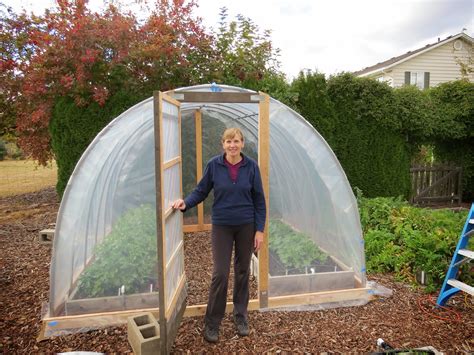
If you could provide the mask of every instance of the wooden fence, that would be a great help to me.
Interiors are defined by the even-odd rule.
[[[441,165],[437,166],[418,166],[410,168],[412,187],[410,201],[415,204],[430,204],[447,202],[460,205],[462,196],[462,168],[453,166]]]

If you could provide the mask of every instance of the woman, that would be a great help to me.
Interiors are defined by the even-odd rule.
[[[247,310],[249,299],[249,285],[250,263],[253,250],[258,251],[263,243],[263,234],[266,216],[265,200],[259,168],[257,163],[252,159],[244,155],[241,151],[244,146],[244,137],[239,128],[228,128],[223,134],[222,138],[223,154],[213,157],[207,164],[203,177],[194,190],[184,199],[178,199],[171,204],[173,208],[185,211],[195,206],[204,200],[212,189],[214,190],[214,202],[212,208],[212,242],[213,272],[205,320],[204,338],[210,342],[218,342],[219,327],[225,312],[230,264],[233,246],[235,245],[233,302],[234,306],[234,322],[239,336],[247,336],[249,332],[247,317]]]

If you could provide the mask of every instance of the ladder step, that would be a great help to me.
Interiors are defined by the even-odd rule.
[[[474,287],[473,287],[455,279],[450,279],[446,282],[450,285],[459,289],[472,295],[474,295]]]
[[[469,237],[474,236],[474,229],[470,231],[465,234],[464,237]]]
[[[458,249],[458,254],[462,255],[471,259],[474,259],[474,251],[469,250],[465,249],[460,249],[459,251]]]
[[[470,219],[469,222],[469,224],[474,224],[474,219]]]

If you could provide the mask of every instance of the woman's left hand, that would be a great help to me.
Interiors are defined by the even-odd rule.
[[[254,244],[254,248],[256,252],[258,252],[263,244],[264,234],[263,232],[258,231],[255,233]]]

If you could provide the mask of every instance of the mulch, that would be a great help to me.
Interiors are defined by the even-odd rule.
[[[278,311],[250,312],[249,317],[251,332],[248,337],[240,338],[236,335],[230,317],[226,316],[221,327],[219,344],[209,344],[202,339],[203,317],[192,317],[183,319],[174,344],[173,353],[202,352],[213,353],[218,352],[278,353],[283,352],[377,352],[376,341],[380,337],[396,348],[411,348],[431,346],[442,352],[474,352],[474,299],[459,293],[447,303],[451,312],[446,313],[430,304],[428,298],[437,296],[425,294],[422,289],[398,282],[390,275],[369,275],[369,279],[393,290],[393,297],[379,298],[363,306],[310,311]],[[54,189],[46,189],[39,192],[0,199],[0,353],[8,354],[27,353],[49,353],[73,351],[90,351],[123,354],[133,352],[127,340],[126,325],[48,339],[41,342],[35,342],[40,330],[42,310],[49,298],[49,269],[52,247],[38,242],[38,231],[50,227],[55,222],[59,205]],[[212,268],[208,233],[194,233],[185,235],[186,271],[188,282],[188,304],[201,304],[206,302]],[[257,283],[252,279],[251,286],[252,297],[256,297]],[[435,316],[441,316],[447,319],[439,319]]]

